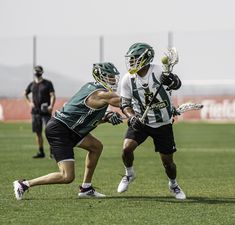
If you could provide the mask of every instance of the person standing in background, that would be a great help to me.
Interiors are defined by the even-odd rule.
[[[44,71],[42,66],[38,65],[34,67],[34,79],[27,87],[24,94],[25,98],[31,109],[32,121],[32,131],[37,134],[36,135],[36,139],[38,146],[38,152],[32,157],[35,158],[44,158],[45,156],[44,148],[43,143],[43,138],[42,134],[43,126],[45,126],[50,119],[51,117],[53,108],[56,100],[55,91],[52,82],[46,79],[44,79],[42,75],[43,75]],[[30,99],[29,94],[32,93],[32,97]],[[50,157],[53,158],[53,156],[50,152]]]

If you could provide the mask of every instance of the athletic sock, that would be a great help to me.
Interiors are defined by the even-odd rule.
[[[134,171],[133,166],[131,167],[125,167],[125,175],[128,176],[133,176],[134,175]]]
[[[83,183],[82,186],[82,188],[89,188],[91,185],[91,183]]]
[[[170,186],[172,187],[176,187],[178,185],[176,179],[169,179]]]
[[[39,147],[39,149],[38,149],[40,153],[44,153],[44,148],[43,147]]]
[[[39,151],[40,153],[44,153],[44,148],[43,147],[39,147]]]
[[[29,183],[30,182],[26,181],[21,182],[28,187],[30,187]]]

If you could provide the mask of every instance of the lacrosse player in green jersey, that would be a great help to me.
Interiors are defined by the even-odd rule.
[[[71,183],[75,177],[75,164],[73,147],[79,147],[88,151],[85,161],[85,167],[84,178],[78,194],[79,197],[105,197],[105,195],[97,192],[92,185],[92,178],[97,164],[103,148],[102,143],[90,133],[94,129],[102,122],[109,122],[115,125],[123,122],[121,115],[115,112],[106,112],[109,105],[119,108],[120,98],[115,92],[117,88],[119,77],[119,72],[113,64],[108,62],[109,63],[98,63],[93,65],[93,76],[97,82],[90,82],[84,85],[60,110],[56,111],[55,115],[48,123],[46,129],[46,136],[50,145],[53,154],[58,166],[59,171],[30,180],[17,180],[13,182],[15,196],[17,200],[21,200],[26,190],[34,186],[50,184],[64,184]]]
[[[127,191],[129,184],[136,178],[133,166],[134,156],[134,150],[149,137],[153,139],[155,151],[159,152],[166,174],[169,179],[169,188],[173,195],[178,199],[185,199],[186,197],[176,180],[176,165],[173,159],[173,155],[176,150],[172,126],[173,116],[173,107],[171,98],[172,90],[176,90],[180,88],[181,82],[178,76],[172,73],[173,65],[178,62],[178,56],[176,51],[169,51],[163,68],[159,65],[151,64],[154,57],[154,49],[149,45],[145,43],[134,43],[129,49],[125,57],[128,71],[124,76],[121,83],[121,109],[128,119],[128,126],[129,126],[124,139],[122,157],[125,169],[125,173],[116,191],[120,193]],[[158,93],[147,113],[145,119],[141,118],[149,104],[153,98],[154,94],[158,89]]]

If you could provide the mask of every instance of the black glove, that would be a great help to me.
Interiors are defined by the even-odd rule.
[[[168,86],[172,84],[173,81],[174,83],[173,79],[173,75],[171,72],[169,75],[165,75],[163,72],[160,77],[160,80],[163,85],[167,85]]]
[[[132,116],[128,118],[128,126],[137,131],[142,129],[144,126],[144,125],[140,120],[139,116]]]
[[[160,81],[163,85],[167,85],[169,89],[177,90],[178,89],[181,87],[181,82],[177,75],[170,73],[169,75],[165,75],[163,72],[160,77]]]
[[[177,110],[173,105],[172,113],[173,117],[181,115],[181,113],[177,111]]]
[[[111,123],[113,125],[117,125],[123,122],[122,116],[117,112],[115,112],[109,111],[111,112],[107,112],[105,116],[104,121]]]

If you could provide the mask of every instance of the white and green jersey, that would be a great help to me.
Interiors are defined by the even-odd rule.
[[[129,99],[132,99],[133,108],[136,114],[143,115],[146,107],[151,100],[151,99],[158,88],[160,84],[160,76],[162,72],[161,66],[152,64],[151,63],[147,74],[143,77],[141,77],[136,74],[132,75],[128,73],[124,75],[121,84],[121,97]],[[163,85],[152,106],[148,113],[145,121],[148,126],[156,128],[166,124],[172,123],[172,106],[171,91],[167,91],[167,86]]]
[[[108,105],[104,107],[98,109],[94,109],[88,106],[86,103],[87,98],[93,93],[99,90],[107,90],[104,87],[99,84],[94,82],[91,82],[86,84],[59,110],[57,111],[56,112],[54,117],[59,120],[65,124],[72,130],[78,134],[82,136],[83,136],[87,135],[90,131],[96,128],[99,122],[103,117],[105,114]]]

